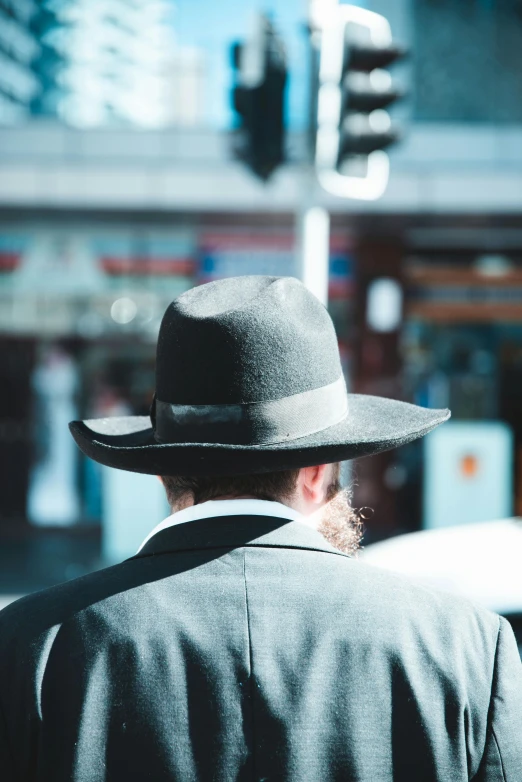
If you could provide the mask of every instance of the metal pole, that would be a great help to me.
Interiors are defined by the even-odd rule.
[[[309,100],[309,136],[308,141],[310,158],[303,176],[301,198],[296,215],[297,255],[298,276],[310,291],[327,307],[328,300],[329,255],[330,233],[330,219],[327,210],[317,203],[317,179],[314,166],[314,143],[317,108],[318,66],[318,45],[317,41],[325,14],[331,13],[337,4],[337,0],[311,0],[308,5],[309,31],[309,59],[310,77]]]
[[[328,302],[329,254],[330,219],[327,210],[319,206],[313,206],[305,208],[301,216],[302,246],[302,281],[311,292],[326,306]]]

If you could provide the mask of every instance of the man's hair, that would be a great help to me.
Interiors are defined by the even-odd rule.
[[[277,501],[287,499],[292,496],[295,490],[299,473],[299,469],[252,475],[228,476],[162,476],[162,480],[165,487],[169,504],[173,508],[177,506],[189,495],[193,500],[194,504],[199,504],[218,497],[250,495],[259,499]]]

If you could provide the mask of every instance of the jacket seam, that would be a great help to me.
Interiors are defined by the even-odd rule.
[[[506,782],[505,772],[499,746],[495,733],[493,723],[494,699],[494,694],[498,672],[497,667],[500,640],[501,624],[501,619],[499,615],[498,620],[498,626],[496,643],[493,664],[490,698],[488,709],[486,725],[486,734],[483,753],[481,762],[481,766],[484,761],[487,750],[488,738],[491,735],[496,747],[500,761],[503,780]]]
[[[492,735],[498,754],[502,775],[503,782],[507,782],[507,778],[505,773],[505,769],[500,749],[496,735],[494,727],[492,725],[491,730]]]
[[[246,615],[247,637],[249,661],[249,688],[251,704],[252,759],[253,779],[256,780],[256,746],[255,735],[256,733],[254,700],[255,696],[255,687],[253,665],[252,640],[251,637],[251,626],[249,606],[247,581],[246,576],[246,550],[243,553],[243,571]]]

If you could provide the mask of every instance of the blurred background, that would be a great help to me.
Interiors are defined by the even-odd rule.
[[[72,578],[133,554],[149,530],[168,513],[159,483],[152,477],[106,470],[81,456],[67,430],[68,420],[148,412],[154,388],[155,343],[162,314],[172,299],[194,285],[227,276],[246,274],[302,275],[303,216],[311,206],[329,213],[328,303],[337,331],[349,390],[392,397],[431,407],[451,407],[452,421],[424,440],[350,466],[355,507],[367,507],[365,545],[421,530],[438,530],[522,515],[522,0],[370,0],[357,4],[387,17],[395,40],[409,52],[391,70],[405,98],[387,101],[402,138],[390,148],[390,180],[380,200],[359,200],[336,196],[319,185],[313,163],[318,60],[321,46],[313,16],[322,0],[220,0],[0,0],[0,592],[4,600]],[[281,111],[265,133],[276,133],[276,149],[267,161],[253,160],[244,133],[249,121],[236,86],[244,79],[234,42],[246,42],[259,11],[270,20],[272,55],[278,76],[267,113]]]

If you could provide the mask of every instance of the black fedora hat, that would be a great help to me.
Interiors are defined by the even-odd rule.
[[[449,418],[449,410],[433,410],[390,399],[366,395],[347,394],[333,324],[325,308],[297,279],[286,277],[246,276],[217,281],[191,289],[173,301],[164,315],[157,343],[156,390],[150,416],[117,417],[71,422],[70,429],[81,450],[92,459],[112,467],[148,474],[210,474],[219,475],[269,472],[362,457],[400,446],[424,435]]]

